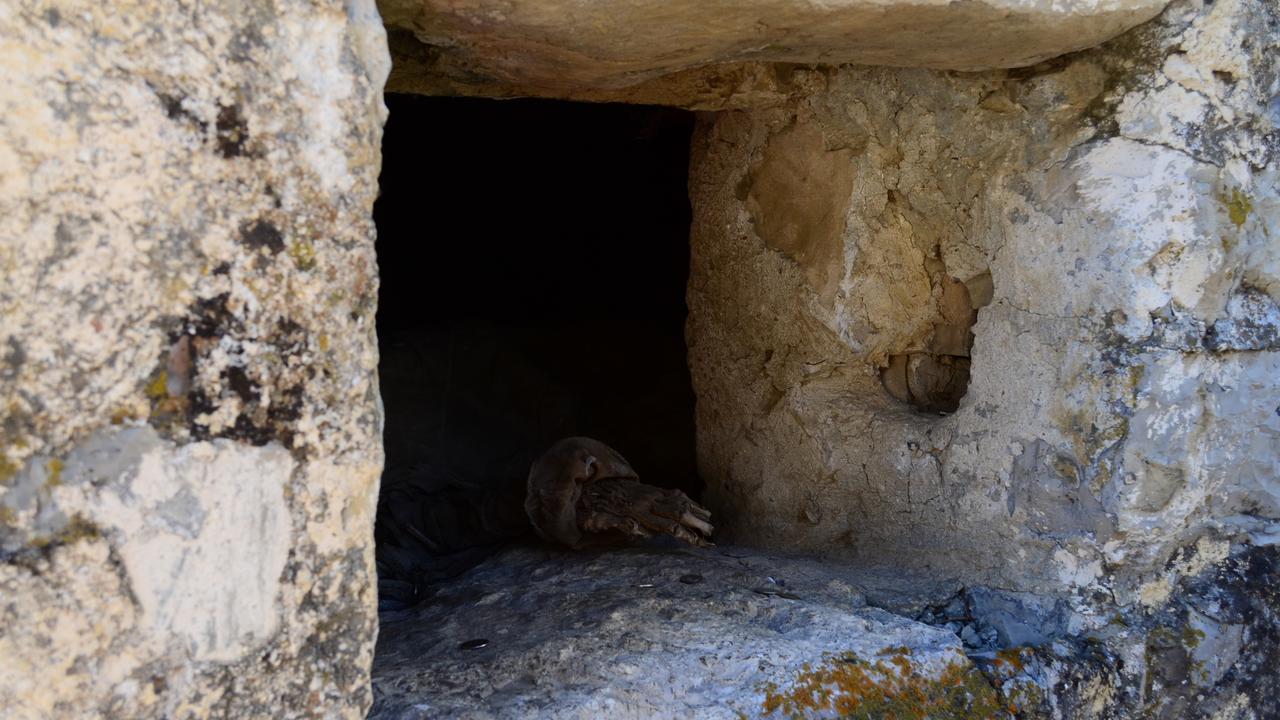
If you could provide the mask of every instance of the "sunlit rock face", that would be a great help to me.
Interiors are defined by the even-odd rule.
[[[1280,538],[1280,194],[1280,11],[1271,0],[1179,0],[1152,23],[1079,53],[1160,12],[1162,3],[597,3],[427,3],[383,4],[395,35],[398,89],[437,93],[640,101],[725,111],[700,117],[688,179],[694,214],[687,336],[697,403],[698,462],[721,543],[754,545],[958,582],[961,609],[919,618],[998,646],[1037,645],[1020,667],[1049,717],[1275,717],[1277,542]],[[372,3],[279,3],[266,7],[12,3],[0,11],[0,270],[0,704],[17,717],[363,716],[375,633],[372,523],[382,456],[374,318],[378,282],[372,224],[388,56],[382,21]],[[750,607],[767,613],[753,574]],[[566,578],[595,561],[566,564]]]
[[[373,324],[377,282],[370,208],[376,193],[383,82],[389,67],[383,29],[372,3],[216,4],[195,8],[160,2],[130,5],[16,2],[0,9],[0,107],[0,461],[0,705],[10,717],[362,717],[370,699],[367,684],[375,627],[372,522],[382,457]]]
[[[379,5],[389,26],[411,32],[418,41],[430,47],[438,73],[451,82],[505,84],[536,92],[624,88],[662,75],[721,63],[750,61],[837,65],[847,63],[966,70],[1024,66],[1061,54],[1093,46],[1155,16],[1167,0],[985,0],[962,3],[940,1],[840,0],[833,2],[793,2],[786,0],[682,2],[643,0],[505,2],[493,0],[382,0]]]
[[[887,69],[816,71],[825,90],[774,109],[706,115],[694,142],[690,358],[698,404],[700,466],[731,537],[755,543],[803,548],[866,561],[924,565],[1027,591],[1113,595],[1124,605],[1161,594],[1169,557],[1207,534],[1262,544],[1273,543],[1280,515],[1274,478],[1280,477],[1280,345],[1277,341],[1280,197],[1277,193],[1277,17],[1267,3],[1178,4],[1158,21],[1097,50],[1025,70],[966,75]],[[964,365],[967,378],[938,370]]]
[[[1280,196],[1276,192],[1280,89],[1280,19],[1272,2],[1177,3],[1156,21],[1099,48],[1021,70],[962,75],[878,68],[794,69],[795,83],[822,89],[760,110],[705,115],[695,137],[690,186],[694,204],[689,334],[691,368],[698,400],[699,464],[725,540],[820,553],[837,560],[910,567],[1062,603],[1056,636],[1105,638],[1123,671],[1106,681],[1117,703],[1158,703],[1167,717],[1245,705],[1261,716],[1274,711],[1263,691],[1234,684],[1276,651],[1269,631],[1212,608],[1273,606],[1274,546],[1280,538],[1280,344],[1276,344],[1280,288]],[[1233,671],[1191,676],[1192,658],[1215,654],[1194,641],[1201,621]],[[1148,670],[1161,678],[1143,689],[1139,677]]]

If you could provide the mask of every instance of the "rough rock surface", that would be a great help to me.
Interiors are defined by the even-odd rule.
[[[795,69],[796,83],[822,90],[758,110],[701,116],[689,182],[695,210],[688,336],[698,408],[699,462],[724,541],[815,552],[842,561],[894,566],[962,580],[983,620],[969,637],[994,629],[1001,645],[1035,644],[1045,654],[1037,682],[1048,717],[1128,717],[1147,707],[1160,717],[1270,717],[1272,671],[1259,671],[1277,651],[1264,619],[1275,614],[1274,555],[1280,531],[1280,346],[1276,346],[1280,279],[1280,9],[1260,0],[1174,3],[1159,19],[1099,48],[1021,70],[966,75],[880,68]],[[946,358],[963,358],[970,376],[955,412],[922,412],[918,389],[934,387]]]
[[[451,4],[386,2],[390,22],[417,35],[416,66],[444,86],[751,109],[702,118],[690,182],[695,208],[689,335],[699,414],[700,462],[717,520],[729,538],[961,580],[978,621],[955,628],[970,645],[1038,645],[1021,665],[1047,716],[1274,717],[1280,479],[1280,8],[1271,0],[1177,0],[1159,19],[1102,47],[1018,70],[972,73],[815,65],[847,60],[970,68],[1024,64],[1106,38],[1158,11],[1160,3],[786,4],[784,23],[754,23],[764,3]],[[362,716],[375,631],[371,520],[382,458],[373,315],[377,289],[371,222],[388,57],[379,16],[370,2],[94,5],[12,0],[0,14],[0,558],[0,704],[11,717]],[[425,671],[454,671],[495,702],[541,703],[553,687],[566,713],[656,707],[655,687],[679,689],[681,708],[722,701],[695,653],[672,679],[669,647],[702,636],[714,666],[762,711],[770,681],[784,685],[824,651],[872,653],[906,640],[927,667],[960,645],[951,636],[857,606],[855,590],[788,578],[785,592],[759,585],[760,566],[687,570],[717,555],[548,556],[546,570],[487,567],[472,578],[495,589],[474,599],[463,586],[422,615],[421,637],[386,635],[378,711],[410,711],[424,690],[456,710],[477,699]],[[520,580],[599,625],[565,630],[564,615],[524,616]],[[621,696],[585,696],[574,684],[586,668],[626,676]],[[562,633],[547,645],[497,637],[499,616]],[[511,655],[461,654],[467,621]],[[653,589],[601,584],[625,568],[662,575]],[[719,28],[659,13],[652,9],[719,13]],[[751,662],[717,633],[734,626]],[[659,625],[635,593],[653,590]],[[414,648],[439,644],[433,666]],[[575,606],[574,586],[597,602]]]
[[[690,186],[695,208],[688,335],[698,409],[700,468],[710,487],[709,505],[733,541],[923,568],[1014,590],[1073,595],[1080,603],[1161,604],[1179,571],[1169,559],[1198,542],[1272,544],[1280,524],[1275,478],[1280,477],[1280,350],[1275,344],[1280,278],[1280,200],[1276,183],[1280,128],[1280,22],[1274,2],[1180,2],[1154,22],[1105,47],[1024,70],[968,75],[889,69],[802,70],[826,89],[783,107],[705,116],[697,133]],[[972,363],[967,390],[954,414],[923,413],[899,398],[927,375],[922,364],[953,357]],[[976,316],[970,350],[963,332]]]
[[[661,76],[719,63],[750,61],[835,65],[849,63],[970,70],[1024,66],[1068,52],[1092,47],[1156,15],[1167,0],[983,0],[976,2],[896,2],[892,0],[837,0],[833,2],[792,2],[788,0],[724,0],[684,2],[626,0],[510,2],[495,0],[380,0],[379,6],[389,26],[407,30],[429,48],[431,72],[445,85],[506,84],[530,92],[618,89]]]
[[[1021,718],[1271,718],[1280,712],[1277,682],[1280,557],[1275,548],[1245,548],[1215,559],[1185,555],[1178,562],[1195,566],[1176,581],[1172,601],[1156,609],[1138,606],[1116,610],[1099,628],[1081,628],[1067,603],[1053,597],[971,587],[901,570],[885,571],[773,556],[734,546],[703,550],[654,547],[575,554],[536,546],[509,549],[436,590],[421,608],[383,614],[374,671],[374,718],[817,717],[881,717],[889,707],[900,717],[1004,717],[1011,706]]]
[[[734,718],[762,716],[770,682],[785,688],[809,665],[848,653],[872,662],[893,656],[909,656],[911,667],[923,678],[937,678],[947,667],[969,669],[955,635],[867,605],[855,579],[815,562],[777,558],[730,548],[672,550],[636,549],[596,553],[574,553],[519,547],[495,557],[439,590],[424,607],[383,622],[375,665],[373,718]]]
[[[134,4],[7,2],[0,5],[0,296],[0,702],[6,717],[362,717],[369,701],[367,677],[375,630],[372,527],[381,456],[373,319],[377,282],[370,209],[376,193],[383,83],[389,66],[383,30],[372,2],[306,3]]]

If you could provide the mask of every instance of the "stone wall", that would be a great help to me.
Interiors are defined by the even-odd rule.
[[[585,40],[544,3],[532,17],[474,3],[386,2],[396,33],[401,90],[644,101],[724,111],[701,118],[689,179],[695,214],[688,336],[698,403],[699,458],[721,539],[961,580],[977,604],[1020,603],[1051,615],[1064,644],[1044,645],[1035,661],[1050,716],[1156,707],[1167,718],[1207,709],[1234,717],[1274,713],[1274,546],[1280,535],[1280,193],[1280,15],[1271,0],[1180,0],[1156,20],[1099,48],[1012,70],[1110,37],[1160,10],[1161,2],[841,3],[841,14],[770,24],[769,2],[685,48],[609,42],[618,26]],[[378,284],[371,224],[389,53],[372,2],[113,6],[15,1],[0,6],[0,269],[0,659],[0,703],[18,717],[359,716],[365,711],[375,622],[371,524],[382,460],[374,317]],[[845,47],[834,41],[881,8],[936,34],[864,33]],[[980,72],[840,66],[844,61],[909,64]],[[1006,645],[1042,640],[1008,622],[999,630]],[[1197,701],[1160,688],[1195,688]]]
[[[1280,528],[1280,372],[1277,156],[1280,119],[1280,37],[1274,5],[1246,0],[1177,4],[1157,21],[1101,48],[1025,69],[975,74],[883,69],[796,70],[823,90],[773,109],[705,116],[696,139],[690,187],[695,206],[689,335],[698,409],[700,464],[727,536],[736,541],[944,573],[1009,589],[1155,603],[1163,599],[1178,569],[1166,564],[1177,550],[1198,542],[1271,544]],[[942,415],[902,401],[926,396],[941,367],[969,367],[972,375],[958,410]],[[977,309],[971,348],[964,338]]]
[[[689,177],[694,214],[688,338],[698,408],[699,462],[722,541],[824,556],[836,562],[889,568],[903,577],[954,578],[967,587],[956,603],[1003,647],[1036,646],[1013,673],[997,659],[990,672],[1006,692],[1030,691],[1026,712],[1035,717],[1268,717],[1275,714],[1276,543],[1280,538],[1280,205],[1280,16],[1274,3],[1251,0],[1176,3],[1157,20],[1099,48],[1023,69],[968,74],[874,68],[789,68],[786,83],[807,89],[784,102],[700,116]],[[957,408],[940,401],[962,392]]]
[[[0,4],[0,108],[0,586],[0,703],[8,717],[362,716],[369,702],[368,671],[376,629],[372,529],[381,455],[374,319],[377,283],[370,212],[376,190],[383,108],[380,94],[389,66],[382,25],[373,3],[54,3],[17,1]]]

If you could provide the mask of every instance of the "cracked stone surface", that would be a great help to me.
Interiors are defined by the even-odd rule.
[[[956,635],[868,605],[856,574],[810,561],[785,559],[733,548],[691,549],[639,549],[576,553],[529,547],[507,550],[440,589],[422,608],[382,621],[375,668],[373,719],[444,718],[761,717],[767,683],[785,686],[808,664],[819,665],[827,656],[848,653],[873,661],[908,648],[912,664],[925,676],[936,677],[949,665],[969,668]]]

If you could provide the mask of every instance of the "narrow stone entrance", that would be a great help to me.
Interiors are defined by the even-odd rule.
[[[986,685],[970,664],[951,666],[964,647],[955,633],[913,620],[919,606],[942,605],[957,587],[921,576],[877,575],[808,558],[786,557],[732,545],[736,537],[717,536],[720,547],[693,548],[668,538],[611,549],[567,551],[534,538],[523,507],[530,464],[557,439],[578,434],[598,438],[623,453],[645,482],[702,497],[695,447],[694,390],[686,345],[691,219],[689,168],[695,122],[692,112],[654,106],[390,96],[376,217],[380,279],[378,326],[386,460],[376,523],[380,633],[373,671],[374,717],[453,717],[481,708],[500,716],[613,716],[622,709],[638,716],[743,714],[755,717],[772,702],[785,709],[784,693],[761,692],[770,683],[819,681],[799,673],[834,647],[859,658],[908,647],[911,655],[899,657],[926,694],[951,692],[934,678],[953,671]],[[791,197],[815,192],[815,184],[788,177],[768,188],[786,226]],[[792,522],[782,510],[733,519],[733,503],[722,503],[717,523]],[[705,296],[712,257],[704,241],[691,297]],[[878,670],[854,677],[836,660],[837,681],[879,686]],[[706,373],[710,334],[693,334]],[[713,438],[701,451],[712,455],[729,446]]]
[[[695,469],[693,401],[684,342],[689,213],[686,184],[692,113],[667,108],[536,101],[498,101],[389,95],[380,198],[375,206],[381,285],[378,319],[387,460],[378,519],[378,553],[384,609],[421,603],[434,583],[454,575],[530,529],[522,508],[529,464],[558,439],[579,434],[597,438],[622,452],[647,482],[697,495],[702,488]]]

